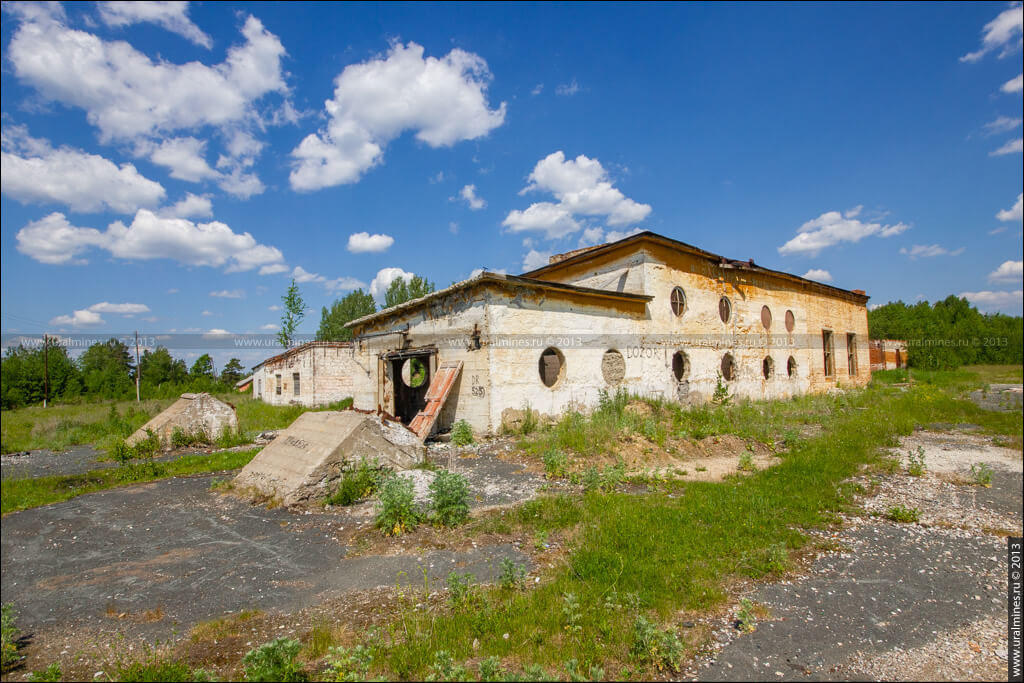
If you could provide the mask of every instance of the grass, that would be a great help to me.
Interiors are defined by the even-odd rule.
[[[128,436],[157,414],[171,405],[176,399],[153,399],[137,403],[133,401],[103,401],[79,404],[59,404],[44,408],[37,406],[3,411],[0,429],[0,450],[5,453],[45,449],[60,451],[76,445],[91,444],[101,449],[107,449],[117,440]],[[322,407],[312,408],[298,405],[274,406],[249,396],[234,393],[216,397],[235,406],[239,424],[237,434],[208,435],[222,443],[236,445],[251,442],[259,432],[286,428],[301,414],[310,410],[342,410],[352,405],[352,399],[346,399]]]
[[[4,480],[0,486],[0,510],[2,514],[62,501],[87,493],[148,481],[170,477],[237,469],[244,466],[259,452],[259,448],[243,451],[181,456],[168,462],[131,463],[123,466],[94,470],[78,475],[62,475],[34,478]]]
[[[393,617],[380,620],[361,640],[335,658],[360,678],[419,679],[488,670],[574,676],[599,670],[609,678],[649,678],[673,669],[701,646],[696,636],[676,633],[671,624],[682,614],[719,608],[727,599],[729,581],[738,576],[759,578],[780,574],[789,567],[789,555],[809,541],[802,530],[828,525],[852,505],[855,490],[846,481],[866,467],[884,468],[891,460],[884,453],[915,428],[937,422],[972,422],[988,433],[1021,443],[1021,414],[988,412],[961,398],[966,390],[1013,374],[1014,369],[967,368],[952,372],[910,373],[910,387],[896,387],[886,380],[836,396],[806,396],[778,402],[735,402],[685,411],[670,403],[651,402],[647,415],[628,411],[629,396],[605,397],[599,410],[589,415],[570,413],[552,425],[535,427],[522,439],[526,450],[560,468],[558,453],[580,458],[613,452],[624,431],[651,441],[732,433],[749,440],[787,444],[776,466],[720,482],[664,482],[648,485],[645,494],[621,492],[616,485],[602,486],[595,469],[589,491],[582,495],[548,495],[466,524],[464,534],[512,534],[535,539],[542,548],[551,534],[557,536],[561,550],[525,591],[518,568],[509,568],[507,586],[472,586],[472,609],[456,608],[414,595]],[[311,633],[307,648],[321,652],[329,639],[321,632]],[[821,432],[805,429],[820,424]]]
[[[378,646],[377,668],[389,677],[414,678],[432,673],[438,651],[458,662],[489,657],[558,670],[571,658],[581,670],[600,665],[613,677],[646,665],[630,653],[639,616],[661,625],[680,611],[700,611],[720,605],[726,597],[725,581],[736,574],[758,578],[785,569],[787,552],[807,542],[800,530],[827,524],[851,504],[852,492],[844,482],[866,465],[881,462],[883,449],[894,447],[899,437],[932,422],[973,422],[989,432],[1020,437],[1021,415],[987,412],[957,397],[965,374],[979,382],[978,373],[962,372],[932,373],[905,392],[881,382],[840,396],[814,396],[773,403],[744,402],[683,412],[655,402],[655,413],[675,431],[732,433],[765,440],[798,430],[801,425],[821,423],[824,432],[815,438],[793,438],[779,465],[722,483],[686,482],[643,496],[595,490],[580,498],[550,497],[535,500],[486,523],[493,531],[575,529],[573,547],[564,565],[550,572],[536,588],[525,593],[493,588],[482,591],[477,610],[441,612],[412,611],[390,628],[391,638]],[[583,454],[601,452],[615,428],[640,426],[644,418],[615,410],[615,398],[591,416],[572,414],[526,438],[526,444],[541,454],[559,447]],[[637,611],[607,609],[604,605],[610,592],[635,596]],[[566,595],[572,595],[573,620],[565,618]],[[681,647],[690,653],[700,644],[683,640]]]

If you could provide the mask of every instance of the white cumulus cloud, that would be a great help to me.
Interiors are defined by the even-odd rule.
[[[369,286],[369,293],[375,298],[379,300],[383,299],[385,293],[392,282],[398,278],[402,278],[408,282],[415,274],[411,272],[407,272],[400,268],[396,267],[389,267],[379,270]]]
[[[105,320],[96,312],[85,309],[80,310],[75,310],[72,315],[63,315],[52,318],[49,322],[50,325],[61,326],[70,326],[76,328],[96,326],[105,324]]]
[[[149,312],[150,308],[146,304],[130,303],[120,303],[100,302],[89,307],[88,310],[98,313],[111,313],[125,315],[131,315]]]
[[[1011,291],[993,291],[963,292],[958,296],[965,298],[980,309],[984,311],[1003,310],[1019,310],[1024,299],[1024,290],[1018,290]]]
[[[245,291],[240,289],[235,289],[233,290],[218,290],[209,292],[209,296],[219,298],[240,299],[245,297]]]
[[[1009,94],[1022,92],[1024,88],[1024,74],[1019,74],[1018,76],[1008,81],[1001,86],[1000,90],[1005,93]]]
[[[529,183],[520,194],[538,191],[554,194],[559,203],[538,202],[523,210],[512,210],[502,223],[512,232],[541,231],[549,238],[559,238],[577,231],[583,226],[575,217],[602,217],[608,225],[623,226],[640,222],[650,214],[651,207],[628,198],[612,184],[606,171],[598,160],[579,155],[573,160],[566,160],[563,151],[557,151],[539,161],[528,178]]]
[[[211,199],[207,196],[202,196],[191,193],[187,193],[185,198],[181,199],[173,205],[160,210],[160,215],[164,217],[190,218],[193,217],[211,217],[213,213]]]
[[[486,201],[476,195],[476,189],[475,184],[468,184],[463,187],[460,192],[460,197],[466,201],[471,210],[480,210],[486,207]]]
[[[988,279],[993,282],[998,282],[1007,283],[1018,282],[1024,279],[1024,261],[1008,261],[1001,264],[996,270],[989,274]]]
[[[902,223],[886,225],[876,222],[864,222],[854,217],[860,212],[859,206],[855,214],[853,210],[842,214],[837,211],[827,212],[812,220],[806,222],[798,228],[797,235],[777,249],[780,254],[805,254],[814,257],[824,249],[843,242],[855,243],[868,236],[890,237],[904,232],[909,226]]]
[[[110,224],[105,231],[72,225],[62,213],[56,212],[27,225],[16,234],[17,250],[43,263],[59,264],[86,262],[80,256],[92,248],[102,248],[116,258],[145,260],[168,258],[190,266],[226,267],[227,272],[243,271],[282,262],[284,255],[276,248],[258,243],[249,233],[236,233],[223,222],[196,223],[187,219],[160,216],[149,210],[140,209],[129,226],[118,220]]]
[[[1024,149],[1024,139],[1018,138],[1017,139],[1008,141],[999,148],[989,153],[990,156],[999,156],[1016,153],[1021,153]]]
[[[540,251],[531,248],[525,255],[523,260],[522,267],[524,273],[540,268],[549,264],[549,259],[554,253],[550,251]]]
[[[159,0],[141,1],[136,0],[126,1],[113,0],[99,3],[98,7],[100,17],[108,26],[121,27],[136,23],[147,22],[156,24],[171,32],[175,33],[198,45],[208,48],[212,48],[212,39],[188,18],[188,1]]]
[[[802,275],[803,278],[822,282],[830,282],[834,279],[829,271],[824,269],[811,269]]]
[[[3,178],[2,193],[21,202],[60,203],[77,212],[90,212],[111,211],[130,214],[143,207],[155,207],[167,195],[164,187],[159,183],[146,178],[129,162],[119,166],[104,157],[68,147],[52,148],[48,141],[30,137],[23,125],[3,128],[3,150],[0,154],[0,163]]]
[[[442,147],[484,136],[504,122],[506,103],[490,110],[486,96],[487,86],[492,77],[484,58],[456,48],[442,58],[424,57],[424,47],[412,42],[405,45],[394,43],[386,55],[348,66],[335,79],[334,98],[324,103],[329,120],[326,128],[308,136],[292,151],[293,167],[290,177],[291,188],[300,191],[310,191],[358,181],[363,173],[381,161],[386,144],[407,130],[414,130],[417,139],[432,147]]]
[[[253,102],[269,93],[287,91],[280,62],[285,53],[282,43],[253,16],[246,18],[241,32],[246,41],[229,49],[225,62],[209,66],[194,61],[184,64],[153,60],[124,41],[107,42],[88,32],[69,28],[57,14],[36,12],[16,12],[21,20],[8,46],[8,57],[14,74],[48,99],[84,109],[90,123],[97,127],[103,140],[133,140],[162,132],[238,122],[254,115]]]
[[[1000,210],[996,215],[997,219],[1004,222],[1015,222],[1020,223],[1024,222],[1024,192],[1018,195],[1018,197],[1014,205],[1009,210]]]
[[[380,252],[385,251],[392,246],[395,240],[391,236],[384,234],[375,234],[371,235],[367,232],[360,232],[349,235],[347,250],[353,253]]]
[[[927,245],[918,245],[914,244],[910,249],[903,247],[898,250],[900,254],[907,255],[910,259],[915,260],[918,258],[927,258],[945,255],[956,256],[961,254],[965,250],[964,246],[951,251],[937,244]]]
[[[1002,115],[993,120],[984,124],[985,133],[988,135],[993,135],[1008,132],[1014,130],[1022,124],[1022,118],[1013,118]]]
[[[976,62],[990,52],[1000,49],[999,58],[1007,57],[1022,46],[1022,23],[1024,23],[1024,14],[1020,3],[1016,2],[984,26],[981,46],[977,51],[966,54],[959,59],[964,62]]]

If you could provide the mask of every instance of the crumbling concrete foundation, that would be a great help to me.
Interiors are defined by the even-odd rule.
[[[207,393],[184,393],[176,402],[153,418],[125,440],[128,445],[134,445],[147,438],[149,430],[156,434],[164,448],[170,448],[173,433],[176,428],[190,434],[202,432],[212,439],[217,438],[225,428],[237,431],[238,421],[234,407],[213,397]]]
[[[361,461],[376,462],[379,466],[399,470],[408,469],[425,461],[425,448],[416,435],[399,423],[385,420],[375,415],[351,410],[339,411],[307,412],[301,415],[237,475],[233,482],[236,489],[253,490],[263,495],[280,499],[282,504],[291,506],[326,497],[345,471],[353,468]]]

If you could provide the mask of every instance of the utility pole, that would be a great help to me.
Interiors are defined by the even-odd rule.
[[[137,403],[140,402],[140,383],[141,371],[139,355],[139,339],[137,329],[135,332],[136,365],[136,385]]]
[[[48,403],[48,335],[44,332],[44,398],[43,407],[46,408]]]

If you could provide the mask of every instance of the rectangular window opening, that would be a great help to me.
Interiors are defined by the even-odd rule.
[[[856,335],[850,332],[847,336],[848,369],[850,376],[857,376],[857,362],[856,339]]]
[[[293,394],[296,396],[300,395],[300,377],[299,373],[293,373],[292,378],[293,376]]]
[[[278,374],[274,376],[276,380],[275,385],[275,395],[282,395],[282,383],[281,376],[282,375]]]
[[[824,367],[825,377],[833,377],[835,373],[834,360],[834,352],[833,333],[828,330],[822,330]]]

